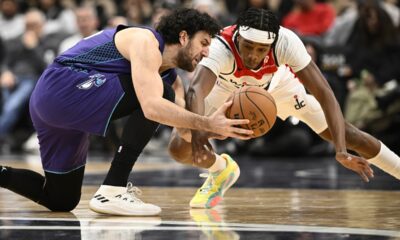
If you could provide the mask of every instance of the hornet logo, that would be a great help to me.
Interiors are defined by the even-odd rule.
[[[99,87],[105,83],[106,79],[107,78],[103,75],[98,73],[90,76],[89,75],[89,79],[85,81],[84,82],[77,85],[76,86],[78,89],[87,90],[93,87],[93,86],[98,87]]]

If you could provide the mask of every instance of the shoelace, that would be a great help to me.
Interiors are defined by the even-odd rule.
[[[138,198],[137,199],[137,195],[142,195],[142,192],[138,187],[134,186],[133,185],[131,182],[128,182],[127,187],[127,189],[126,193],[122,194],[123,197],[129,197],[127,198],[131,200],[129,201],[134,201],[136,203],[141,203],[143,204],[144,202]]]
[[[202,173],[198,175],[202,178],[208,178],[210,175],[210,180],[207,185],[207,186],[200,189],[200,192],[202,192],[206,193],[211,189],[214,184],[214,176],[212,174],[206,173]]]

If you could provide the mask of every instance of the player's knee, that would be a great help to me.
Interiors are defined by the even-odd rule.
[[[187,164],[191,163],[191,158],[190,160],[191,154],[191,150],[188,150],[187,147],[182,144],[179,144],[179,140],[175,139],[172,139],[169,144],[168,149],[170,156],[178,162],[185,164]]]
[[[76,207],[79,203],[80,199],[80,195],[78,196],[66,198],[56,198],[46,204],[46,207],[50,210],[54,212],[69,212],[76,208]]]

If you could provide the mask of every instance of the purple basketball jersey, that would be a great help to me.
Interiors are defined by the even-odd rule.
[[[127,75],[131,74],[130,62],[123,58],[116,48],[114,41],[114,36],[116,32],[125,28],[125,26],[120,26],[116,29],[107,29],[83,40],[56,58],[54,63],[47,68],[39,79],[30,99],[30,111],[32,120],[38,135],[43,166],[46,171],[62,173],[70,171],[84,165],[86,161],[89,134],[104,135],[113,112],[118,103],[125,94],[118,76],[122,74]],[[161,74],[164,81],[172,84],[176,77],[175,69],[170,69]],[[162,37],[155,31],[150,29],[158,40],[161,54],[164,49],[164,43]]]

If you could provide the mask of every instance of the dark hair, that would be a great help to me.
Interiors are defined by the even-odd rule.
[[[214,18],[210,17],[207,13],[201,13],[194,9],[183,8],[172,11],[172,13],[162,17],[156,29],[163,37],[165,43],[170,44],[179,43],[179,33],[182,31],[186,31],[191,39],[197,32],[201,31],[205,31],[213,37],[221,30],[221,28]]]
[[[272,32],[276,34],[276,36],[275,40],[273,44],[275,44],[278,38],[278,34],[280,26],[277,17],[269,10],[257,8],[249,8],[249,9],[241,13],[238,18],[236,22],[236,30],[241,26],[245,26],[256,29],[264,31]]]
[[[360,2],[358,8],[359,15],[358,19],[355,24],[354,29],[352,34],[354,38],[358,45],[369,46],[372,50],[373,48],[380,49],[386,45],[390,45],[395,44],[399,41],[398,36],[398,32],[392,21],[392,20],[385,10],[381,7],[380,2],[376,0],[365,0]],[[368,21],[372,13],[375,13],[377,17],[377,24],[375,27],[375,32],[371,30],[368,26]]]

